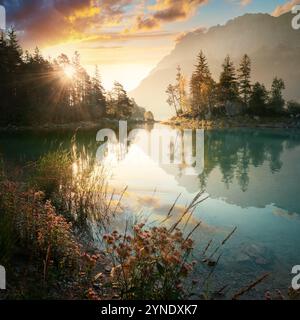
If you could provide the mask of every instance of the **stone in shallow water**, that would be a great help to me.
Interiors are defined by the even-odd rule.
[[[261,265],[265,265],[269,264],[267,260],[262,257],[260,257],[255,260],[256,264]]]
[[[236,261],[239,262],[249,262],[251,260],[249,256],[244,253],[241,253],[237,255]]]
[[[239,263],[245,263],[250,264],[255,263],[256,265],[265,266],[271,264],[273,260],[273,256],[270,250],[269,250],[263,246],[258,244],[245,244],[238,248],[237,247],[236,261]]]

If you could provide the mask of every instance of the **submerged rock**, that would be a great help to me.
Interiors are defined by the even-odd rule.
[[[271,251],[265,247],[259,244],[245,244],[238,248],[237,249],[238,251],[236,255],[236,260],[238,263],[247,264],[254,264],[260,266],[266,266],[272,264],[274,261],[274,257]]]

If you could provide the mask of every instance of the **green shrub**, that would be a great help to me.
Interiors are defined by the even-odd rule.
[[[35,170],[34,175],[32,182],[37,189],[43,191],[48,199],[50,199],[59,192],[61,188],[64,184],[68,184],[72,177],[72,163],[70,153],[63,150],[57,150],[59,151],[52,152],[45,155],[38,160],[35,166]]]

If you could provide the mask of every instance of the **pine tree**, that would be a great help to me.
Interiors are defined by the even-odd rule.
[[[267,111],[268,95],[268,93],[264,85],[258,82],[254,84],[249,100],[249,110],[251,114],[255,115],[259,115],[261,116],[266,115]]]
[[[105,91],[102,85],[101,78],[98,67],[96,64],[95,70],[95,74],[92,80],[92,95],[91,100],[93,108],[93,114],[96,118],[100,118],[101,116],[105,116],[106,112],[106,106]]]
[[[238,70],[239,89],[239,93],[245,105],[248,105],[250,96],[251,94],[251,61],[248,55],[246,53],[243,57]]]
[[[134,107],[132,102],[129,98],[126,91],[123,86],[119,82],[115,82],[114,85],[111,95],[111,99],[109,107],[109,111],[111,115],[115,118],[124,119],[130,118],[132,115],[133,111],[133,107]]]
[[[285,88],[285,84],[283,80],[276,77],[275,77],[272,84],[271,93],[270,107],[272,112],[276,114],[280,114],[283,110],[285,103],[282,92]]]
[[[238,86],[235,68],[233,63],[229,55],[225,58],[225,60],[222,66],[223,70],[220,77],[220,82],[219,86],[220,90],[220,101],[224,103],[228,101],[234,101],[238,99]]]
[[[208,104],[209,98],[209,92],[211,92],[211,87],[213,83],[211,74],[208,65],[207,60],[202,50],[198,55],[196,67],[190,82],[191,104],[193,111],[199,115],[204,114],[209,108]]]

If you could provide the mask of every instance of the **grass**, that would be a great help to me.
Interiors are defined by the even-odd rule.
[[[107,183],[107,173],[104,167],[100,165],[88,155],[85,149],[79,151],[74,142],[71,151],[60,150],[45,155],[34,164],[34,173],[31,182],[34,188],[38,190],[42,190],[46,195],[46,199],[50,200],[57,209],[62,214],[70,221],[71,221],[79,228],[87,230],[89,223],[97,223],[105,226],[113,216],[120,204],[119,200],[116,203],[109,194],[109,187]]]
[[[122,199],[126,189],[117,197],[107,182],[107,173],[105,169],[90,158],[84,149],[79,151],[74,143],[71,151],[59,150],[45,155],[30,167],[32,177],[29,181],[17,182],[7,180],[2,164],[0,168],[0,263],[10,268],[8,297],[25,299],[40,298],[76,299],[80,298],[105,299],[103,291],[107,287],[108,297],[115,293],[121,299],[173,300],[193,297],[211,299],[215,293],[209,292],[207,288],[220,260],[222,248],[235,233],[235,229],[216,247],[212,248],[212,240],[208,243],[200,257],[200,263],[208,268],[208,275],[200,282],[190,280],[196,262],[193,258],[194,243],[192,238],[194,233],[202,223],[198,222],[192,230],[187,231],[187,226],[197,206],[206,199],[201,191],[186,208],[178,219],[170,225],[177,199],[166,214],[166,218],[159,224],[127,223],[123,234],[116,231],[102,235],[109,228],[114,217],[121,207]],[[87,239],[92,239],[90,226],[99,226],[106,248],[104,253],[87,243]],[[238,298],[245,294],[261,282],[265,278],[259,279],[237,293],[234,298]],[[111,267],[111,272],[105,276],[99,270]],[[222,294],[225,288],[221,288],[217,293]],[[101,258],[105,254],[105,261]]]

